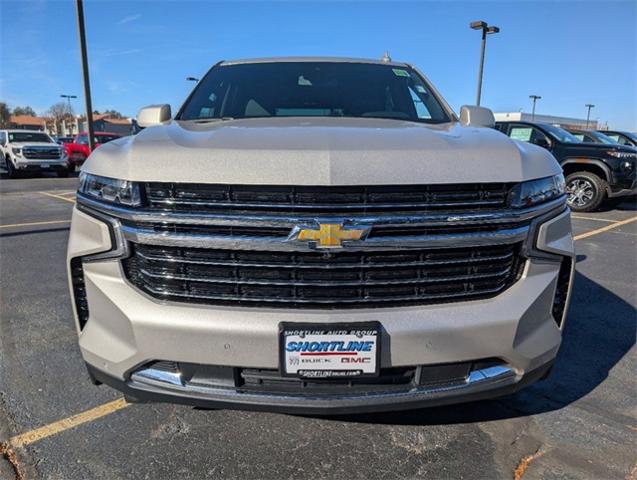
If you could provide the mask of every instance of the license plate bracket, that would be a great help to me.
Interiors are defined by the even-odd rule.
[[[280,336],[279,341],[279,365],[280,375],[286,377],[298,377],[308,379],[343,379],[378,376],[380,372],[381,326],[378,321],[322,324],[283,322],[279,325]]]

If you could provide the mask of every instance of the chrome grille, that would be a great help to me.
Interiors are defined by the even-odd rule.
[[[61,156],[61,149],[57,147],[25,147],[22,152],[25,158],[30,159],[59,159]]]
[[[523,263],[520,257],[520,244],[438,249],[418,249],[377,251],[301,252],[208,249],[136,244],[132,249],[131,256],[122,262],[128,281],[155,298],[177,301],[224,305],[266,306],[292,308],[334,308],[398,306],[458,301],[492,297],[509,287],[518,277]]]
[[[476,211],[505,209],[507,202],[507,195],[513,184],[503,183],[426,185],[335,186],[293,186],[162,183],[145,183],[145,192],[148,205],[153,210],[223,213],[241,211],[270,214],[283,213],[288,214],[307,213],[315,215],[332,215],[358,213],[408,212],[413,213],[426,213],[440,211]]]

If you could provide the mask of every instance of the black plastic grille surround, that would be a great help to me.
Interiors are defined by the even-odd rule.
[[[165,183],[149,182],[144,184],[147,208],[165,211],[176,211],[222,213],[243,211],[264,214],[297,214],[302,213],[321,214],[370,213],[374,214],[404,212],[418,213],[498,210],[506,208],[509,192],[514,184],[506,183],[420,185],[331,186],[226,185],[222,184]]]
[[[54,147],[41,147],[37,148],[31,147],[24,147],[23,150],[23,154],[25,158],[30,159],[59,159],[61,156],[61,149]]]
[[[77,314],[80,329],[83,329],[88,319],[89,313],[84,276],[82,261],[81,257],[76,257],[70,260],[70,269],[72,284],[75,309]]]
[[[437,249],[419,249],[359,252],[286,252],[204,249],[136,244],[132,246],[131,256],[122,261],[126,276],[132,284],[155,298],[190,303],[324,309],[399,306],[449,302],[493,297],[507,288],[519,278],[523,262],[520,256],[520,244],[496,246]]]

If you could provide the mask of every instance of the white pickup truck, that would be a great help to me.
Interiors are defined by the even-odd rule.
[[[11,129],[13,130],[0,130],[0,148],[4,165],[10,178],[14,178],[21,173],[40,171],[54,171],[60,176],[68,176],[69,172],[67,156],[63,147],[59,145],[45,132],[29,130]]]

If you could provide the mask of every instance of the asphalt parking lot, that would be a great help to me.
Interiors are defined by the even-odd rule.
[[[488,478],[561,479],[592,478],[637,479],[636,337],[637,215],[634,199],[609,210],[573,216],[578,258],[575,290],[562,349],[551,377],[511,397],[448,407],[391,414],[322,418],[222,410],[201,410],[166,404],[126,404],[119,393],[104,386],[93,386],[89,381],[77,346],[65,276],[65,250],[77,178],[42,177],[30,179],[0,180],[0,437],[6,454],[0,461],[0,478],[14,478],[14,466],[28,479],[195,479],[225,477],[240,478]]]

